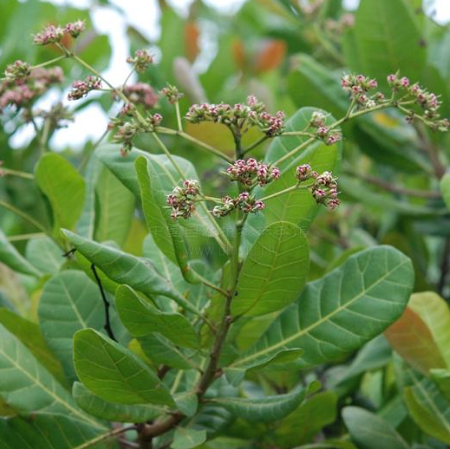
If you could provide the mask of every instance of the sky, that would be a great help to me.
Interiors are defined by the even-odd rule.
[[[160,30],[159,22],[160,14],[157,4],[157,0],[111,0],[111,2],[121,7],[125,14],[124,16],[107,7],[91,7],[92,0],[50,0],[54,3],[62,6],[71,5],[81,8],[90,8],[92,21],[98,32],[109,36],[113,51],[110,66],[103,74],[112,84],[121,84],[127,75],[129,68],[125,61],[128,55],[127,48],[126,25],[131,24],[152,41],[158,37]],[[103,133],[108,123],[108,117],[98,105],[93,105],[86,108],[76,116],[76,120],[67,128],[57,131],[54,135],[51,142],[52,148],[59,149],[65,148],[69,142],[73,148],[81,148],[86,141],[98,139]],[[428,11],[433,12],[436,21],[443,23],[450,21],[450,0],[428,0],[424,2]],[[204,0],[204,2],[226,14],[231,14],[238,10],[245,0]],[[23,130],[15,135],[11,142],[12,147],[20,148],[27,144],[34,136],[34,131],[31,125],[26,125]],[[175,7],[181,15],[186,15],[189,7],[193,0],[167,0],[169,4]],[[59,94],[55,91],[48,94],[37,106],[45,109],[59,100]],[[346,7],[353,10],[357,7],[359,0],[345,0]]]

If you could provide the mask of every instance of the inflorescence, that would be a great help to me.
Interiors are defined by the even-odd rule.
[[[284,121],[284,112],[278,111],[274,116],[267,112],[265,104],[257,100],[255,96],[252,95],[247,98],[247,104],[236,104],[233,106],[224,103],[216,104],[210,104],[204,103],[200,105],[196,104],[192,105],[185,117],[189,122],[196,124],[209,121],[216,123],[221,123],[229,127],[233,130],[239,129],[245,131],[247,127],[257,127],[270,138],[282,134],[285,128]]]
[[[255,185],[263,186],[268,184],[274,180],[278,179],[280,175],[280,170],[276,167],[269,166],[252,158],[246,159],[248,160],[239,159],[234,164],[227,168],[226,172],[231,181],[236,181],[248,187],[252,187]]]
[[[71,37],[76,39],[85,29],[85,22],[80,20],[75,22],[69,23],[64,27],[49,25],[46,27],[39,33],[34,36],[34,43],[37,45],[43,45],[56,44],[61,42],[65,36],[70,35]]]

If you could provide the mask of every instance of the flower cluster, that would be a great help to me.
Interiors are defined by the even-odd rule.
[[[241,192],[236,198],[232,198],[228,196],[223,197],[219,205],[215,206],[212,212],[214,216],[219,217],[223,217],[228,215],[237,208],[241,210],[245,213],[255,213],[264,209],[266,205],[260,200],[256,200],[256,198],[247,192]]]
[[[29,76],[31,72],[31,68],[29,64],[20,60],[16,60],[13,64],[8,65],[5,71],[5,76],[7,81],[20,81],[25,79]]]
[[[139,82],[132,85],[126,86],[123,90],[123,94],[128,98],[130,102],[136,105],[142,105],[148,108],[153,108],[156,104],[158,100],[158,96],[150,85],[146,83]]]
[[[68,100],[77,100],[82,98],[86,96],[89,92],[93,90],[97,90],[101,88],[101,81],[99,78],[92,76],[88,76],[84,81],[80,80],[74,81],[72,84],[72,88],[68,95]]]
[[[382,93],[378,92],[373,95],[369,95],[368,92],[378,87],[378,84],[376,80],[363,75],[345,74],[341,80],[341,86],[345,92],[349,93],[351,99],[356,101],[357,107],[364,109],[370,109],[376,106],[379,101],[384,100],[384,96]]]
[[[182,187],[176,186],[172,193],[167,196],[167,204],[172,208],[171,216],[174,220],[181,218],[187,219],[191,217],[192,213],[196,211],[195,203],[200,193],[199,183],[195,180],[185,180]]]
[[[222,123],[230,127],[235,127],[242,129],[245,124],[258,127],[268,136],[272,137],[282,134],[285,128],[284,123],[284,112],[278,111],[274,116],[266,111],[266,106],[252,95],[247,98],[247,104],[236,104],[233,106],[224,103],[216,104],[209,104],[205,103],[200,105],[193,104],[186,115],[186,119],[192,123],[198,123],[206,121],[211,121],[217,123]]]
[[[314,179],[317,178],[318,174],[317,172],[312,170],[312,167],[308,164],[304,164],[299,166],[296,168],[296,177],[299,183],[306,181],[312,178]]]
[[[133,119],[130,121],[126,121],[119,117],[111,120],[108,126],[109,129],[117,128],[117,132],[113,136],[113,142],[122,145],[121,150],[121,155],[126,156],[128,152],[132,150],[134,137],[139,133],[152,132],[159,126],[163,118],[160,114],[155,113],[154,115],[148,113],[144,123]],[[122,115],[127,113],[128,108],[126,105],[122,110]]]
[[[388,83],[395,92],[401,92],[407,95],[409,99],[413,99],[420,107],[423,111],[423,117],[428,126],[430,126],[433,130],[445,132],[449,127],[449,123],[448,119],[441,119],[438,111],[441,105],[441,102],[436,94],[428,91],[417,83],[411,84],[410,80],[406,77],[401,77],[397,74],[392,74],[387,77]],[[407,121],[412,123],[416,116],[415,111],[411,110],[407,116]]]
[[[6,79],[0,83],[0,110],[8,106],[14,106],[18,109],[25,107],[29,107],[37,98],[45,93],[52,85],[63,82],[63,71],[58,67],[48,69],[38,68],[31,71],[29,75],[23,78]]]
[[[312,115],[309,125],[310,127],[315,128],[315,137],[320,140],[324,142],[326,145],[330,146],[336,143],[342,139],[342,136],[340,132],[332,129],[326,125],[326,117],[323,113],[316,111]]]
[[[329,208],[333,210],[340,204],[340,200],[338,198],[338,194],[336,178],[334,178],[330,172],[326,171],[316,177],[314,183],[311,188],[311,193],[317,204],[322,204]]]
[[[153,63],[153,57],[145,50],[137,50],[134,57],[131,57],[131,56],[127,58],[127,62],[135,65],[135,68],[137,72],[141,72],[145,71],[148,67],[149,65]]]
[[[228,167],[226,172],[231,181],[236,181],[250,187],[256,185],[263,186],[279,178],[280,174],[280,170],[276,167],[272,167],[260,162],[253,158],[250,158],[246,160],[240,159],[235,162],[232,166]]]
[[[49,25],[46,27],[39,33],[34,36],[34,43],[37,45],[46,45],[51,44],[60,43],[65,36],[69,35],[74,38],[76,38],[84,31],[85,27],[85,22],[80,20],[75,22],[69,23],[64,27]]]
[[[183,94],[179,92],[177,87],[169,84],[167,84],[167,86],[162,89],[161,89],[160,93],[168,99],[169,103],[174,104],[178,102],[183,96]]]

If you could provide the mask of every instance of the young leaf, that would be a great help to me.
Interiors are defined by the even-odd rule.
[[[236,290],[238,294],[232,303],[231,314],[255,316],[266,314],[282,309],[291,303],[300,293],[305,283],[309,268],[309,248],[305,237],[300,228],[287,222],[277,222],[266,228],[249,252],[241,270]]]
[[[47,197],[51,205],[53,214],[53,234],[58,237],[60,228],[73,229],[82,211],[84,199],[85,185],[84,181],[77,171],[66,159],[59,155],[54,153],[48,153],[41,157],[36,167],[35,174],[35,179],[37,184],[41,190]]]
[[[103,427],[97,421],[90,417],[77,407],[72,397],[38,361],[24,345],[2,325],[0,325],[0,375],[2,379],[0,386],[0,397],[12,408],[21,414],[26,415],[32,413],[36,415],[45,414],[61,415],[99,429]]]
[[[178,303],[190,311],[197,312],[193,306],[182,296],[158,273],[153,265],[149,261],[120,251],[114,248],[85,239],[69,231],[65,230],[63,232],[66,237],[82,255],[86,257],[89,261],[97,266],[112,280],[120,284],[126,284],[147,295],[161,295],[173,299]]]
[[[146,404],[138,404],[134,405],[118,404],[112,402],[106,401],[95,395],[80,382],[75,382],[72,390],[72,394],[79,407],[86,412],[95,417],[100,419],[104,419],[117,422],[132,422],[139,423],[148,421],[162,416],[167,413],[167,409],[161,406]]]
[[[195,448],[199,446],[206,441],[207,436],[205,430],[199,430],[177,427],[174,436],[174,440],[171,446],[171,449],[191,449]]]
[[[283,418],[293,412],[305,398],[306,394],[305,389],[300,389],[291,393],[254,399],[246,398],[218,398],[210,399],[209,402],[219,405],[232,413],[233,415],[251,422],[272,422]]]
[[[360,449],[378,449],[381,447],[385,449],[409,449],[410,447],[402,437],[384,420],[378,416],[362,408],[356,407],[344,407],[342,414],[344,421],[354,441]]]
[[[437,368],[446,368],[447,365],[437,344],[430,329],[418,313],[408,306],[400,318],[385,331],[386,337],[398,354],[414,368],[426,375],[428,374],[430,369]]]
[[[42,275],[41,271],[36,268],[25,258],[20,254],[17,250],[8,240],[0,229],[0,261],[12,269],[20,273],[33,276],[38,278]]]
[[[129,350],[92,329],[84,329],[76,333],[74,337],[74,360],[75,368],[79,378],[88,389],[104,400],[124,404],[141,404],[148,403],[156,405],[163,405],[176,406],[167,388],[150,368]]]
[[[304,356],[294,365],[299,368],[310,367],[342,357],[352,352],[382,332],[400,316],[405,307],[414,284],[414,272],[410,260],[396,249],[385,246],[381,246],[363,251],[351,257],[341,266],[321,279],[307,285],[299,299],[291,305],[277,318],[258,342],[230,366],[236,368],[267,359],[283,349],[300,348],[304,349]]]
[[[116,306],[122,322],[129,331],[135,337],[143,337],[152,333],[157,332],[162,334],[176,345],[184,347],[197,348],[199,345],[198,335],[193,327],[183,315],[176,313],[161,312],[147,301],[138,296],[129,286],[123,285],[118,288],[116,295]]]
[[[72,338],[75,332],[81,329],[90,328],[101,330],[105,323],[105,309],[97,285],[90,281],[82,271],[67,270],[56,275],[46,283],[39,302],[38,313],[41,328],[45,339],[63,365],[65,372],[72,381],[76,378],[73,362],[73,343]]]

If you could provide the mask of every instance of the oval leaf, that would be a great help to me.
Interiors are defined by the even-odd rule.
[[[129,350],[92,329],[86,329],[77,332],[74,337],[74,364],[78,376],[85,386],[95,394],[104,400],[124,404],[141,404],[145,403],[176,406],[167,388],[150,368]]]
[[[309,269],[309,250],[305,236],[298,226],[285,222],[279,222],[267,227],[250,250],[241,270],[237,286],[237,296],[232,303],[232,315],[248,315],[253,316],[262,315],[282,309],[292,302],[299,294],[304,286]]]

